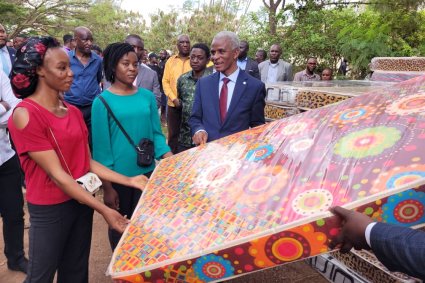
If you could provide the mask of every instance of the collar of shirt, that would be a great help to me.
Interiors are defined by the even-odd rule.
[[[226,77],[231,81],[231,82],[236,83],[236,81],[240,71],[240,70],[239,66],[233,73]],[[220,78],[219,78],[221,83],[222,83],[222,79],[227,76],[224,75],[224,74],[220,72]]]
[[[74,49],[70,51],[69,52],[69,53],[71,57],[76,59],[82,64],[79,58],[77,57],[75,49]],[[88,64],[94,60],[95,60],[94,56],[95,57],[93,54],[95,53],[91,52],[90,59],[88,62]]]
[[[268,62],[270,66],[271,67],[275,68],[276,67],[279,65],[280,61],[280,59],[275,63],[271,63],[271,62],[269,59]]]
[[[314,78],[318,75],[314,73],[311,75],[307,74],[307,71],[305,70],[301,71],[303,72],[302,75],[310,79],[313,78]]]

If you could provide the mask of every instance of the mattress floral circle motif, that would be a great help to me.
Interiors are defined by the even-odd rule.
[[[247,152],[246,159],[249,161],[254,161],[256,162],[265,159],[271,155],[272,155],[273,151],[273,146],[271,145],[262,145]]]
[[[208,167],[198,175],[194,184],[194,188],[199,188],[201,189],[209,187],[212,188],[217,188],[221,186],[229,181],[236,175],[238,171],[241,166],[241,161],[234,159],[224,160],[220,161],[215,164]]]
[[[391,115],[404,115],[419,114],[423,114],[425,110],[425,93],[423,94],[418,94],[405,97],[399,99],[388,105],[386,109],[386,112]]]
[[[274,197],[280,195],[282,189],[286,186],[289,176],[286,168],[277,165],[273,167],[269,166],[256,167],[252,169],[253,174],[246,175],[238,180],[235,185],[227,190],[228,194],[229,200],[239,199],[247,205],[254,204],[258,204],[269,201]]]
[[[373,186],[370,192],[375,193],[382,191],[401,187],[409,184],[413,184],[417,181],[425,178],[425,165],[417,164],[412,164],[408,166],[397,166],[386,172],[381,173],[373,184]]]
[[[297,153],[302,152],[309,149],[314,143],[314,140],[310,138],[304,138],[293,142],[290,146],[290,151],[294,153]]]
[[[309,129],[317,124],[317,121],[312,119],[302,119],[298,121],[296,120],[293,121],[288,119],[287,122],[279,126],[275,131],[277,133],[278,137],[282,137],[282,138],[290,136],[294,136],[305,133]]]
[[[425,193],[421,192],[417,192],[413,190],[408,190],[389,197],[387,203],[383,205],[383,212],[382,217],[384,222],[389,223],[402,225],[407,226],[411,226],[425,222],[425,215],[424,211],[425,205]]]
[[[315,232],[311,223],[288,231],[284,231],[252,242],[248,250],[249,254],[254,257],[254,265],[261,267],[269,267],[307,257],[319,251],[322,252],[327,250],[327,248],[324,244],[327,239],[326,235],[320,232]]]
[[[333,203],[333,197],[331,192],[327,190],[323,189],[312,189],[303,192],[297,195],[292,202],[292,209],[298,214],[305,216],[310,216],[322,212],[327,211]]]
[[[371,127],[359,130],[349,133],[338,140],[334,148],[334,153],[344,158],[349,158],[360,159],[368,157],[375,157],[381,155],[384,151],[393,147],[402,137],[402,133],[398,128],[390,126],[378,126],[376,127]]]
[[[203,256],[197,259],[193,266],[195,273],[198,277],[198,278],[207,282],[220,279],[221,278],[231,277],[234,273],[234,269],[230,262],[222,257],[212,254],[209,255]]]
[[[331,118],[331,123],[341,126],[343,126],[347,124],[355,123],[368,118],[377,113],[379,109],[376,108],[372,106],[362,105],[360,105],[350,109],[347,109],[336,114]]]

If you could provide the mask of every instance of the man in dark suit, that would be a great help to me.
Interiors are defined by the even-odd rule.
[[[236,62],[240,52],[239,47],[240,45],[238,37],[233,32],[223,31],[215,36],[212,42],[211,49],[211,58],[217,72],[209,76],[199,79],[196,88],[193,108],[189,123],[191,129],[193,142],[198,145],[224,137],[265,123],[264,111],[265,103],[265,84],[249,75],[238,67]]]
[[[240,51],[237,62],[238,67],[243,70],[247,73],[256,78],[260,80],[260,75],[258,67],[258,63],[254,60],[248,57],[249,45],[250,44],[246,41],[240,41]]]
[[[341,252],[348,252],[353,247],[358,250],[365,249],[371,249],[380,261],[391,271],[399,271],[418,278],[425,280],[425,232],[399,226],[383,223],[377,223],[365,215],[358,212],[348,210],[341,207],[335,207],[330,210],[342,221],[343,226],[339,235],[330,243],[330,248],[340,247]]]
[[[13,63],[15,60],[15,56],[16,52],[13,48],[6,46],[7,41],[8,39],[6,31],[3,25],[0,24],[0,70],[4,72],[8,77],[10,73],[12,68]]]

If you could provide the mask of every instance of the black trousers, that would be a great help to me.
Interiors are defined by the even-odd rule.
[[[74,105],[82,112],[85,123],[88,130],[88,141],[91,152],[92,151],[92,147],[91,128],[91,112],[92,104],[84,106]]]
[[[142,191],[134,188],[114,183],[112,183],[113,189],[117,192],[119,199],[119,208],[118,212],[122,215],[126,215],[128,219],[131,219],[133,213],[135,209],[142,194]],[[112,229],[108,229],[108,235],[111,248],[114,250],[118,244],[122,234]],[[150,172],[143,175],[149,178],[152,173]]]
[[[93,219],[93,210],[88,206],[81,204],[74,200],[70,200],[64,203],[53,205],[36,205],[28,203],[31,224],[29,234],[29,263],[27,277],[24,283],[44,283],[53,282],[55,273],[57,270],[57,283],[77,282],[80,283],[88,282],[89,257],[91,244],[92,227]]]
[[[174,154],[178,153],[178,139],[180,132],[180,128],[182,112],[181,108],[177,108],[169,106],[168,107],[167,113],[168,135],[168,144],[171,149],[172,153]]]
[[[23,205],[24,203],[21,184],[21,173],[18,159],[16,155],[15,155],[0,166],[0,213],[3,220],[3,228],[4,252],[9,263],[13,265],[18,263],[24,256],[23,240],[24,232],[24,216]]]

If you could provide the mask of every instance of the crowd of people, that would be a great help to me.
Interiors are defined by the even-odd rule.
[[[171,55],[163,48],[158,54],[146,52],[143,39],[135,34],[129,35],[120,42],[109,44],[104,51],[94,45],[94,35],[87,27],[77,27],[72,35],[64,35],[62,45],[54,38],[48,36],[26,37],[13,48],[6,46],[7,36],[4,26],[0,25],[0,144],[2,148],[0,159],[0,212],[3,219],[3,234],[8,268],[27,273],[26,282],[52,282],[56,272],[58,282],[87,282],[93,215],[93,210],[99,211],[109,225],[109,239],[112,250],[116,247],[123,231],[137,204],[145,184],[155,168],[155,160],[166,158],[194,147],[265,123],[265,84],[283,81],[332,80],[332,69],[325,68],[321,75],[315,73],[318,58],[308,58],[306,68],[292,76],[292,65],[281,59],[282,49],[279,44],[273,44],[268,53],[264,50],[257,50],[255,60],[248,57],[249,42],[240,40],[235,33],[227,31],[217,33],[210,44],[198,43],[192,45],[188,35],[179,35],[176,40],[177,54]],[[373,249],[384,263],[388,263],[387,257],[397,257],[382,239],[382,231],[397,231],[397,239],[387,239],[395,249],[414,240],[421,243],[422,249],[408,250],[387,266],[423,278],[425,268],[423,259],[425,247],[422,232],[401,231],[387,224],[376,224],[354,215],[368,225],[353,228],[353,215],[339,207],[332,211],[343,220],[344,228],[332,245],[346,251],[352,247]],[[104,202],[100,202],[74,181],[89,172],[97,174],[103,182]],[[28,262],[23,247],[24,220],[21,169],[25,174],[26,197],[30,219]],[[161,126],[167,124],[168,138],[164,136]]]

